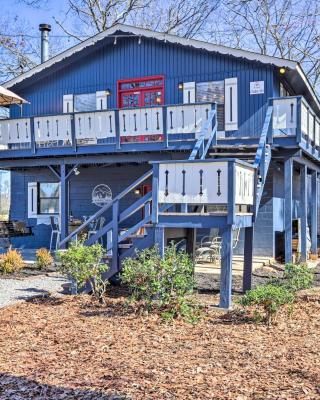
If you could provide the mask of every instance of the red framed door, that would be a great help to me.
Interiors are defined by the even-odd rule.
[[[133,79],[119,80],[117,84],[118,92],[118,108],[136,108],[158,106],[164,103],[164,76],[152,76],[143,78]],[[157,135],[154,134],[150,135],[140,135],[124,137],[120,138],[122,142],[139,141],[139,142],[154,141],[159,141],[163,140],[163,135]]]

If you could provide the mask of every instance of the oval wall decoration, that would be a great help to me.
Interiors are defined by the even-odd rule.
[[[109,186],[105,184],[99,184],[93,189],[92,194],[92,203],[98,206],[98,207],[102,207],[106,204],[110,203],[112,200],[112,192]]]

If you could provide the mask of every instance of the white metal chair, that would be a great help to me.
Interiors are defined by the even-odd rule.
[[[56,241],[55,244],[55,249],[57,250],[59,245],[61,234],[61,232],[59,226],[59,221],[55,219],[55,217],[54,216],[50,216],[51,231],[50,246],[50,251],[52,251],[53,241],[54,243],[54,237]]]
[[[88,231],[88,238],[89,240],[90,236],[95,235],[103,226],[105,222],[105,217],[101,217],[95,221],[93,228]],[[102,245],[103,243],[103,239],[101,238],[103,237],[99,238],[99,241]]]
[[[214,237],[206,236],[201,239],[200,245],[196,251],[196,262],[202,262],[206,261],[209,262],[213,262],[218,259],[219,261],[221,257],[221,237],[218,236]],[[233,231],[233,241],[232,248],[235,249],[238,245],[240,233],[240,228]]]

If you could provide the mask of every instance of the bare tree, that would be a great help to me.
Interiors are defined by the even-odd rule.
[[[56,22],[66,34],[81,41],[84,36],[90,36],[105,30],[108,28],[113,26],[118,23],[125,22],[130,14],[148,6],[151,0],[144,1],[142,0],[67,0],[68,8],[65,19],[61,21],[56,18],[54,18]],[[74,18],[75,21],[74,26],[70,29],[70,18]]]
[[[211,31],[211,37],[223,44],[260,52],[262,54],[295,60],[301,63],[312,85],[316,88],[320,82],[320,4],[318,0],[229,0],[219,9],[219,20]]]
[[[198,1],[190,0],[169,0],[165,1],[153,0],[68,0],[68,10],[64,21],[55,19],[57,23],[63,30],[67,34],[80,40],[87,35],[93,35],[117,24],[126,22],[139,26],[164,32],[176,33],[186,37],[191,37],[198,35],[210,16],[217,7],[219,0],[202,0]],[[69,22],[70,17],[76,18],[77,22],[71,30]]]
[[[1,31],[0,36],[0,81],[3,82],[28,70],[36,65],[37,58],[39,53],[39,49],[31,39],[30,41],[26,32],[30,32],[30,27],[23,21],[16,17],[9,16],[0,18]]]

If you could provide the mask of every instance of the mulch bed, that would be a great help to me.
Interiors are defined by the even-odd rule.
[[[0,399],[18,400],[23,399],[69,399],[107,399],[111,400],[140,399],[198,399],[263,400],[276,399],[280,400],[290,399],[309,400],[320,399],[320,287],[301,293],[290,314],[285,309],[281,314],[277,325],[270,328],[254,324],[236,312],[225,313],[209,308],[203,321],[194,326],[177,320],[170,324],[165,324],[155,315],[137,315],[124,306],[125,296],[121,289],[111,288],[113,297],[108,297],[106,306],[99,306],[88,296],[37,299],[2,309],[0,313]],[[216,297],[209,295],[198,295],[206,304],[216,303]]]

